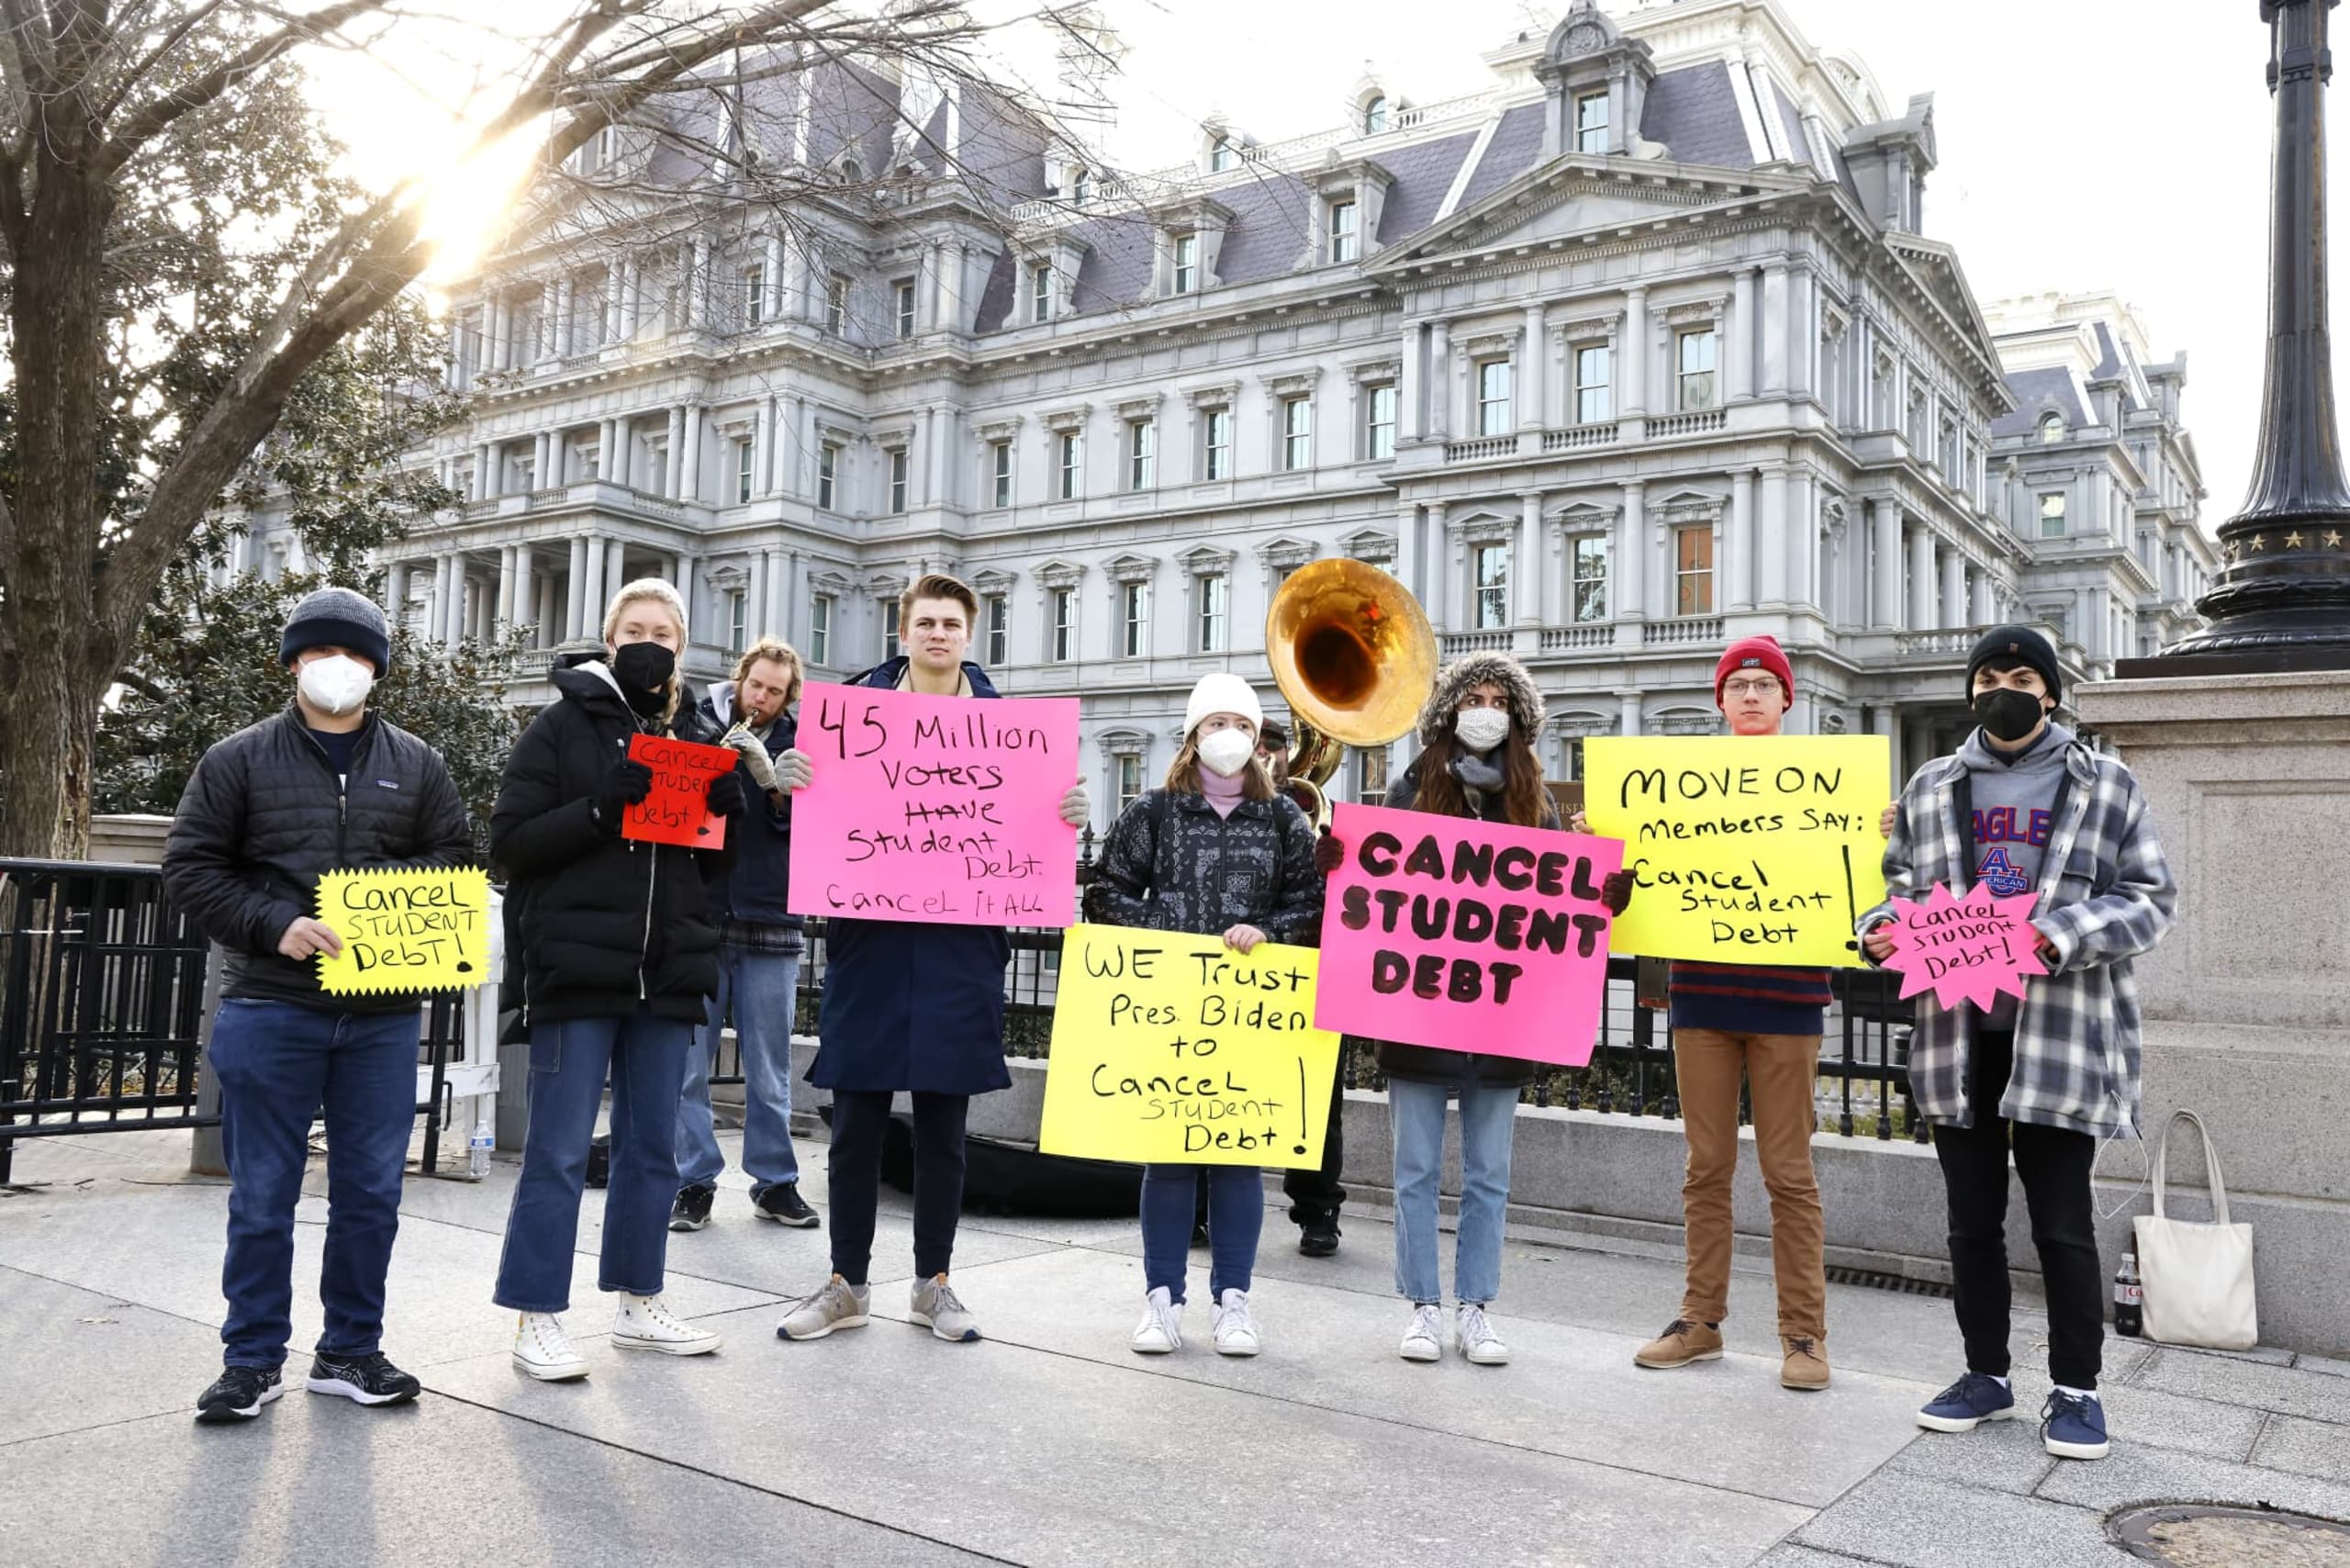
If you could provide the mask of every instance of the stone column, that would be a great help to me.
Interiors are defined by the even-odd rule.
[[[1434,441],[1448,440],[1452,427],[1453,379],[1449,324],[1441,319],[1430,322],[1427,396],[1427,436]]]
[[[576,596],[580,605],[575,635],[582,638],[596,639],[600,637],[601,619],[608,598],[606,577],[607,541],[599,534],[591,533],[585,541],[580,590]]]
[[[1788,391],[1796,397],[1808,396],[1814,389],[1813,364],[1816,357],[1817,336],[1814,304],[1818,292],[1817,279],[1807,267],[1797,267],[1790,270],[1785,329]]]
[[[1626,736],[1636,736],[1641,734],[1641,696],[1637,691],[1623,693],[1620,698],[1620,715],[1621,734]]]
[[[752,489],[754,496],[766,494],[769,489],[770,443],[772,399],[763,398],[754,407],[751,438],[753,448]],[[730,502],[734,498],[731,489],[727,498]]]
[[[793,583],[797,559],[796,553],[789,554],[779,550],[764,551],[767,589],[761,615],[762,625],[778,635],[789,638],[788,628],[794,600]]]
[[[1731,476],[1732,490],[1719,574],[1724,586],[1722,598],[1725,607],[1731,611],[1751,610],[1754,606],[1754,474],[1742,468]]]
[[[498,448],[494,442],[477,443],[475,454],[474,478],[469,499],[475,501],[487,500],[498,493],[495,471],[495,460]]]
[[[707,328],[711,322],[711,246],[706,238],[696,236],[691,242],[690,255],[691,274],[686,283],[688,325],[696,330]]]
[[[1908,629],[1915,633],[1935,630],[1935,540],[1930,531],[1921,523],[1912,522],[1909,527],[1908,540],[1910,554]]]
[[[666,413],[666,442],[659,493],[669,499],[680,497],[680,465],[684,444],[684,409],[680,407],[671,407]]]
[[[1756,293],[1754,271],[1742,265],[1733,275],[1733,297],[1725,332],[1724,356],[1729,402],[1751,399],[1754,393],[1754,354]]]
[[[1405,324],[1402,333],[1397,402],[1398,423],[1397,439],[1398,446],[1418,439],[1427,426],[1421,406],[1427,380],[1423,364],[1426,332],[1424,324],[1416,321]]]
[[[1762,357],[1760,379],[1761,393],[1766,397],[1785,393],[1789,387],[1788,345],[1789,283],[1786,263],[1782,260],[1774,260],[1764,263],[1762,286]]]
[[[1640,624],[1648,616],[1644,579],[1649,530],[1644,509],[1645,500],[1644,481],[1635,480],[1625,484],[1616,551],[1617,645],[1639,646],[1643,631]]]
[[[1942,563],[1941,624],[1943,628],[1958,628],[1967,624],[1966,562],[1963,554],[1954,547],[1945,554]]]
[[[1428,598],[1424,567],[1426,507],[1416,503],[1408,503],[1399,508],[1397,515],[1397,576],[1407,590],[1426,605]]]
[[[702,433],[705,410],[699,405],[688,405],[684,410],[682,423],[685,446],[680,472],[682,487],[678,498],[698,502],[702,500],[701,477]]]
[[[1514,553],[1512,594],[1516,625],[1535,628],[1542,623],[1541,496],[1538,493],[1528,493],[1521,498],[1522,514]]]
[[[569,540],[564,620],[555,638],[559,643],[576,640],[580,636],[586,611],[588,573],[588,538],[582,536]]]
[[[1995,578],[1986,571],[1976,571],[1970,577],[1971,606],[1970,623],[1976,626],[1989,626],[1998,619],[1994,602]]]
[[[1887,703],[1878,705],[1872,711],[1871,733],[1887,737],[1892,759],[1891,773],[1897,790],[1908,775],[1901,759],[1899,709],[1897,704]]]
[[[1810,474],[1800,468],[1791,468],[1783,479],[1786,493],[1785,550],[1786,560],[1786,600],[1792,606],[1799,607],[1818,604],[1817,563],[1819,532]]]
[[[1760,476],[1761,510],[1758,589],[1758,602],[1764,606],[1777,606],[1788,603],[1792,522],[1789,513],[1789,490],[1785,468],[1764,467]]]
[[[517,548],[513,543],[499,546],[496,579],[494,622],[499,627],[510,624],[514,619],[517,601],[515,594],[515,558]]]
[[[1627,417],[1639,417],[1647,412],[1647,383],[1650,357],[1646,286],[1636,286],[1627,290],[1622,335],[1618,347],[1616,370],[1621,395],[1620,413]]]
[[[1544,305],[1538,301],[1525,307],[1518,378],[1519,430],[1541,430],[1545,425],[1550,364],[1543,325]]]
[[[1874,629],[1894,630],[1900,625],[1901,566],[1901,522],[1898,506],[1888,497],[1869,501],[1872,535],[1873,593],[1868,623]]]
[[[525,543],[514,546],[511,571],[511,588],[509,624],[523,625],[527,633],[526,646],[536,646],[538,640],[539,616],[533,569],[533,547]]]
[[[745,590],[745,646],[768,631],[767,605],[769,597],[769,553],[762,551],[752,555],[748,565],[749,578]]]

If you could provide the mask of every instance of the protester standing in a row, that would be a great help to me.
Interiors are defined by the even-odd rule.
[[[375,604],[348,588],[326,588],[304,597],[282,631],[280,658],[296,689],[285,711],[213,745],[192,773],[168,834],[161,873],[168,897],[226,951],[225,982],[204,1065],[219,1087],[223,1150],[229,1174],[222,1375],[200,1394],[196,1419],[211,1425],[250,1418],[282,1394],[281,1369],[290,1336],[295,1219],[315,1119],[323,1107],[328,1135],[328,1218],[319,1292],[326,1316],[306,1387],[373,1406],[412,1401],[420,1386],[380,1350],[386,1293],[415,1103],[421,1002],[412,993],[325,994],[315,959],[342,951],[340,935],[316,915],[319,878],[328,870],[464,865],[474,858],[466,812],[437,750],[368,710],[367,695],[391,665],[386,620]]]
[[[747,804],[730,825],[733,859],[730,872],[710,888],[719,935],[717,984],[700,1036],[688,1056],[677,1124],[678,1187],[669,1223],[673,1231],[698,1231],[709,1223],[723,1163],[710,1098],[710,1079],[722,1032],[732,1017],[744,1091],[742,1160],[755,1215],[796,1228],[813,1228],[820,1219],[799,1194],[797,1157],[789,1136],[791,1050],[804,921],[788,910],[791,803],[776,773],[775,761],[793,745],[802,671],[799,654],[772,636],[760,638],[738,658],[733,680],[715,685],[700,703],[701,724],[739,753]]]
[[[823,1286],[793,1306],[778,1327],[779,1338],[811,1340],[869,1322],[869,1266],[877,1220],[883,1142],[894,1093],[911,1092],[913,1125],[915,1271],[909,1317],[941,1339],[968,1342],[981,1338],[976,1321],[950,1284],[949,1274],[963,1193],[966,1126],[970,1097],[1011,1086],[1003,1054],[1004,976],[1011,947],[1003,927],[834,917],[827,918],[825,982],[820,1017],[820,1049],[807,1078],[834,1094],[828,1167],[833,1274]],[[907,652],[854,678],[852,686],[991,700],[999,695],[982,667],[966,660],[979,606],[975,593],[955,577],[927,573],[906,589],[900,602],[900,635]],[[805,786],[821,764],[795,746],[778,758],[777,778],[787,791]],[[1059,812],[1073,828],[1086,821],[1091,803],[1080,781],[1062,797]]]
[[[1095,917],[1106,924],[1222,937],[1227,946],[1245,955],[1265,941],[1310,946],[1318,941],[1324,880],[1314,866],[1314,831],[1293,801],[1278,792],[1258,748],[1262,707],[1241,678],[1220,672],[1201,678],[1187,703],[1184,736],[1161,789],[1147,791],[1126,808],[1106,837],[1091,894]],[[1226,1356],[1254,1356],[1261,1347],[1248,1297],[1266,1206],[1260,1167],[1207,1165],[1214,1345]],[[1130,1342],[1136,1353],[1161,1354],[1180,1349],[1194,1198],[1203,1169],[1192,1163],[1153,1163],[1145,1167],[1140,1203],[1147,1291],[1144,1316]]]
[[[651,790],[651,769],[628,756],[635,734],[712,741],[677,668],[687,634],[685,608],[674,587],[645,577],[624,585],[605,612],[603,654],[552,672],[560,698],[533,719],[509,759],[492,816],[492,858],[510,875],[507,898],[520,901],[521,1008],[530,1040],[529,1127],[493,1299],[519,1315],[512,1360],[532,1378],[561,1381],[587,1375],[588,1362],[567,1339],[555,1316],[568,1309],[585,1165],[609,1070],[611,1081],[611,1168],[602,1227],[599,1289],[620,1296],[610,1340],[616,1347],[684,1355],[715,1350],[719,1336],[677,1318],[663,1300],[667,1222],[677,1190],[677,1126],[685,1060],[718,982],[717,935],[705,882],[723,878],[730,854],[622,837],[623,812]],[[739,774],[725,773],[709,784],[708,809],[732,816],[744,804]]]
[[[2108,1423],[2098,1392],[2105,1309],[2091,1172],[2099,1140],[2136,1127],[2140,1110],[2140,1037],[2132,959],[2153,948],[2171,924],[2177,895],[2143,792],[2130,770],[2052,720],[2062,693],[2054,649],[2028,626],[1990,630],[1971,652],[1966,679],[1978,726],[1953,756],[1927,762],[1903,790],[1884,862],[1889,899],[1860,920],[1864,953],[1876,963],[1890,956],[1894,900],[1921,901],[1939,886],[2036,897],[2032,921],[2047,975],[2028,980],[2022,1001],[2002,994],[1987,1014],[1919,1002],[1908,1074],[1918,1110],[1930,1121],[1948,1199],[1953,1305],[1964,1340],[1966,1372],[1918,1413],[1921,1427],[1953,1433],[2016,1414],[2009,1375],[2010,1285],[2005,1234],[2010,1154],[2024,1193],[2047,1293],[2051,1394],[2042,1412],[2043,1447],[2058,1458],[2098,1460],[2109,1451]]]

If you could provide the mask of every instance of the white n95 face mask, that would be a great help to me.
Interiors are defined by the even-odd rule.
[[[301,665],[298,678],[299,691],[315,705],[331,715],[341,716],[355,710],[366,700],[374,683],[374,674],[363,664],[346,655],[335,655]]]
[[[1462,744],[1473,752],[1486,752],[1502,744],[1509,734],[1510,720],[1505,710],[1484,708],[1459,711],[1455,717],[1456,734]]]
[[[1256,750],[1255,740],[1240,731],[1227,729],[1209,734],[1199,742],[1197,751],[1201,762],[1220,777],[1230,778],[1241,772]]]

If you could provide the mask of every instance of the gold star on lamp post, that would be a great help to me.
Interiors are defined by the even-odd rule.
[[[2265,553],[2266,547],[2265,534],[2255,533],[2249,538],[2249,549],[2255,552]]]
[[[2302,547],[2305,542],[2304,536],[2299,530],[2290,532],[2285,538],[2285,547],[2296,549]]]
[[[2342,546],[2344,535],[2338,531],[2328,531],[2323,537],[2323,542],[2328,548],[2338,548]]]

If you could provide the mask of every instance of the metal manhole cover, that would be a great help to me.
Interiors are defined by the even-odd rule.
[[[2237,1568],[2255,1562],[2266,1568],[2350,1568],[2350,1523],[2266,1508],[2176,1504],[2138,1507],[2114,1516],[2109,1522],[2109,1537],[2141,1559],[2178,1568]]]

